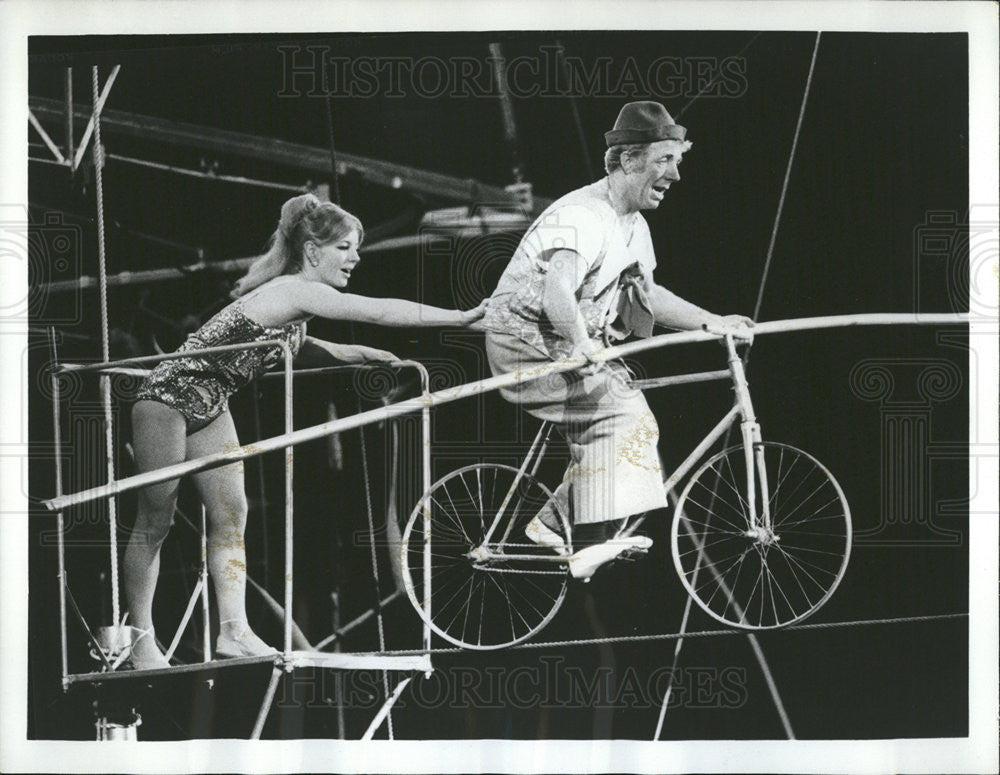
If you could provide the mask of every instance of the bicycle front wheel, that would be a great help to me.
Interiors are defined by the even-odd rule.
[[[499,649],[529,639],[550,621],[565,596],[568,579],[569,526],[550,491],[533,477],[510,466],[495,464],[475,464],[456,470],[436,482],[416,506],[402,535],[401,558],[404,581],[411,602],[433,631],[452,644],[475,650]],[[566,544],[561,553],[550,546],[536,544],[524,535],[528,523],[543,510],[550,510],[561,527],[559,533]]]
[[[761,526],[761,487],[756,487],[756,507],[752,510],[748,501],[744,446],[729,448],[708,460],[689,481],[676,506],[671,533],[673,560],[685,589],[705,612],[725,625],[752,630],[772,629],[800,622],[815,612],[831,597],[845,573],[851,549],[852,529],[849,508],[840,486],[829,471],[812,456],[790,445],[764,442],[763,453],[771,526]],[[754,525],[752,513],[759,515]]]

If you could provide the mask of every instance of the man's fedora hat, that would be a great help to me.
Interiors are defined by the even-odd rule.
[[[619,114],[613,129],[604,134],[608,147],[621,144],[648,143],[669,139],[683,141],[686,135],[686,128],[676,124],[668,112],[660,103],[653,101],[638,101],[625,104]]]

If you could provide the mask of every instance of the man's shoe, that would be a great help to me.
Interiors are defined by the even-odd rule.
[[[564,555],[568,555],[568,548],[563,538],[556,532],[547,526],[537,515],[528,524],[525,529],[525,536],[531,541],[537,545],[555,550],[559,554]]]
[[[646,551],[652,546],[653,542],[648,536],[631,536],[626,538],[618,537],[603,543],[589,546],[573,554],[569,559],[570,572],[573,577],[587,581],[600,566],[618,557],[628,551]]]

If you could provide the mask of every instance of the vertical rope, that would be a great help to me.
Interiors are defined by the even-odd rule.
[[[100,129],[100,103],[98,66],[92,66],[93,128],[93,159],[95,175],[95,186],[98,238],[99,280],[102,358],[106,362],[110,360],[107,285],[106,252],[102,178],[103,158]],[[113,625],[117,626],[120,621],[116,506],[115,497],[108,497],[108,511]],[[115,482],[114,459],[114,438],[111,411],[110,376],[103,374],[100,378],[100,389],[104,420],[107,472],[107,483]]]
[[[806,83],[787,165],[780,195],[778,207],[772,230],[752,319],[756,321],[758,319],[773,253],[795,154],[806,107],[822,32],[817,32]]]

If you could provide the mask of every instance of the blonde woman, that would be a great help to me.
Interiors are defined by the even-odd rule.
[[[306,336],[306,321],[313,316],[401,327],[472,326],[484,316],[485,303],[470,311],[448,310],[399,299],[364,297],[343,292],[357,264],[364,231],[359,219],[337,206],[308,194],[285,202],[269,251],[254,263],[235,288],[236,300],[210,319],[181,346],[180,351],[267,340],[284,340],[296,355],[302,349],[317,348],[346,363],[396,360],[391,353],[358,345],[333,344]],[[282,358],[279,346],[164,361],[153,370],[140,388],[133,411],[133,443],[137,468],[142,473],[240,445],[228,407],[228,397]],[[191,475],[205,508],[208,528],[208,567],[214,586],[221,625],[215,652],[220,658],[275,654],[248,626],[245,607],[246,576],[244,538],[247,511],[242,464],[238,463]],[[133,644],[132,661],[137,670],[169,666],[156,644],[151,610],[158,576],[160,548],[171,526],[180,480],[148,486],[139,492],[136,524],[123,558],[123,586],[133,627],[140,631]]]

